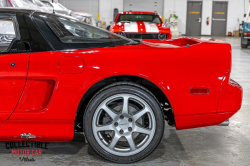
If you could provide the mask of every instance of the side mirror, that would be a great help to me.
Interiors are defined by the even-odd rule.
[[[244,14],[244,17],[246,17],[246,14]]]
[[[115,21],[111,21],[110,24],[112,25],[114,22]]]

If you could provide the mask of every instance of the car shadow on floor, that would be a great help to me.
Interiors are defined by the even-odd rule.
[[[81,134],[76,134],[74,138],[71,142],[53,143],[49,143],[48,148],[49,149],[43,150],[43,154],[60,155],[75,155],[79,154],[84,155],[82,156],[88,155],[94,160],[98,160],[103,162],[107,162],[107,161],[97,155],[91,147],[87,144],[83,135]],[[155,151],[149,156],[145,159],[139,162],[140,163],[145,163],[162,157],[163,156],[167,156],[171,161],[171,157],[175,154],[181,154],[183,160],[184,159],[190,159],[190,157],[186,152],[177,134],[175,129],[165,129],[164,137],[163,138],[161,142]],[[0,154],[9,154],[11,153],[11,149],[6,149],[6,146],[5,142],[1,142],[3,143],[0,143]],[[26,148],[18,148],[21,149],[28,149]],[[165,154],[168,153],[171,152],[171,154]]]
[[[167,158],[164,157],[164,163],[169,157],[169,161],[173,160],[173,156],[177,155],[175,154],[180,154],[181,158],[176,158],[177,162],[182,159],[187,160],[191,159],[192,157],[187,153],[180,140],[177,134],[175,129],[165,129],[164,137],[163,138],[156,150],[149,156],[141,161],[137,162],[143,164],[143,163],[147,163],[151,161],[156,160],[165,156]],[[96,154],[90,146],[88,146],[88,154],[94,158],[98,160],[100,160],[104,162],[108,162],[107,161],[103,159]],[[171,154],[167,154],[171,152]]]
[[[161,142],[155,151],[148,157],[140,162],[142,163],[150,161],[155,160],[164,156],[164,161],[169,161],[173,160],[174,157],[177,162],[180,160],[180,158],[176,158],[177,154],[181,156],[181,160],[187,160],[191,158],[192,158],[186,151],[181,142],[177,134],[176,133],[176,129],[165,129],[165,132],[163,138]]]

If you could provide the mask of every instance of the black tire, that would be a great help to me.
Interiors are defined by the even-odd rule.
[[[159,144],[163,136],[164,130],[164,115],[156,98],[146,89],[136,84],[130,83],[116,83],[111,85],[104,88],[95,95],[91,100],[85,112],[84,119],[84,130],[86,138],[89,144],[95,152],[105,159],[116,163],[125,164],[134,163],[145,158],[151,154],[155,150]],[[108,152],[99,145],[94,136],[92,129],[92,122],[95,111],[100,104],[106,99],[113,95],[120,94],[122,93],[131,94],[141,98],[151,107],[155,117],[156,122],[156,126],[155,133],[150,143],[140,152],[136,154],[129,156],[120,156],[114,155]]]
[[[242,44],[241,45],[242,48],[247,48],[249,46]]]

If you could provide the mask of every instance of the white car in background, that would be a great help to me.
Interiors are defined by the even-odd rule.
[[[46,7],[54,9],[55,12],[59,14],[71,15],[72,11],[73,10],[70,10],[63,6],[62,4],[54,2],[55,3],[49,2],[51,1],[42,0],[41,1]]]
[[[8,7],[23,8],[32,9],[40,11],[52,13],[53,11],[58,14],[70,16],[75,18],[82,22],[89,24],[96,27],[97,26],[101,28],[102,28],[102,26],[101,21],[98,21],[94,19],[93,15],[89,14],[90,13],[78,12],[73,12],[73,11],[68,9],[61,4],[59,3],[53,3],[49,1],[45,0],[39,1],[41,0],[0,0],[0,7]]]
[[[54,11],[58,14],[62,14],[69,15],[73,17],[78,19],[79,21],[89,24],[93,26],[97,26],[97,23],[93,16],[91,14],[82,12],[73,12],[73,11],[68,9],[61,4],[56,2],[53,2],[53,3],[47,0],[42,0],[42,4],[43,2],[45,6],[49,8],[54,8]]]
[[[0,0],[0,7],[12,7],[19,8],[34,9],[39,11],[48,12],[53,12],[53,8],[48,8],[39,0]]]
[[[70,15],[76,18],[80,21],[91,25],[94,26],[96,26],[96,21],[93,16],[94,15],[88,14],[90,13],[78,12],[74,12]]]
[[[0,21],[0,43],[2,50],[0,50],[0,52],[3,50],[7,50],[7,49],[9,45],[13,40],[16,36],[15,35],[15,30],[12,22],[8,20],[4,20]]]

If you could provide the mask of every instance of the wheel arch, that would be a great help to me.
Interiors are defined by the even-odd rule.
[[[160,104],[161,108],[163,111],[165,116],[165,120],[167,121],[170,126],[175,126],[175,124],[174,113],[170,102],[168,98],[165,93],[161,90],[161,88],[151,81],[142,77],[130,75],[119,75],[115,76],[112,76],[101,80],[92,85],[84,94],[82,97],[77,109],[75,120],[75,128],[74,128],[76,132],[82,132],[83,126],[83,119],[84,113],[88,104],[94,95],[103,88],[111,84],[118,82],[129,82],[137,84],[145,88],[153,94]]]

